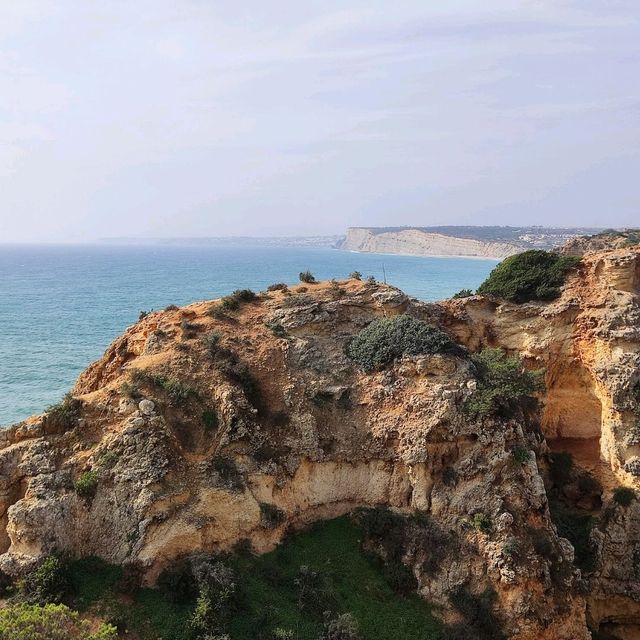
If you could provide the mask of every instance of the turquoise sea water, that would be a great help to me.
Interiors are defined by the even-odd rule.
[[[265,289],[272,282],[296,283],[299,271],[310,269],[318,279],[343,278],[355,270],[382,280],[384,268],[388,282],[423,300],[443,299],[463,288],[476,288],[494,266],[496,261],[455,258],[428,258],[352,253],[329,249],[310,248],[154,246],[0,246],[0,425],[14,422],[41,411],[61,398],[86,366],[101,355],[110,342],[137,319],[140,310],[160,309],[172,303],[180,305],[203,299],[217,298],[237,288]]]

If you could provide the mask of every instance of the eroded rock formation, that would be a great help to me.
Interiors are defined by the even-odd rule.
[[[165,565],[195,550],[225,550],[247,539],[258,553],[276,546],[287,530],[349,512],[360,506],[386,505],[405,512],[426,511],[446,534],[447,546],[438,563],[425,568],[425,551],[407,551],[405,562],[415,570],[423,596],[443,606],[444,616],[456,618],[449,606],[450,593],[461,585],[478,594],[489,586],[497,592],[497,611],[509,638],[588,639],[590,627],[612,624],[632,638],[640,623],[640,508],[637,500],[624,507],[610,498],[618,484],[638,488],[640,441],[633,438],[635,386],[640,379],[640,251],[623,249],[588,255],[555,302],[517,305],[478,296],[435,304],[418,303],[392,287],[356,281],[308,286],[309,291],[276,291],[210,316],[211,302],[151,313],[114,342],[102,358],[82,374],[73,392],[83,406],[69,428],[46,416],[35,417],[0,433],[0,569],[17,575],[54,548],[77,556],[96,555],[114,563],[141,562],[151,583]],[[542,414],[472,421],[461,409],[476,384],[470,359],[453,355],[406,356],[383,371],[364,375],[344,354],[347,340],[374,319],[406,312],[443,327],[472,353],[490,345],[521,355],[531,368],[545,368],[546,386]],[[587,576],[575,567],[573,545],[559,535],[551,518],[544,480],[548,447],[570,450],[576,444],[576,464],[587,467],[602,485],[596,508],[601,519],[592,536],[598,560]],[[98,481],[93,495],[78,495],[73,483],[90,470]],[[526,460],[514,460],[516,449],[532,452]]]

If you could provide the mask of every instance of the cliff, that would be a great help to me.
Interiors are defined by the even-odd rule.
[[[410,229],[376,233],[370,229],[362,228],[348,228],[345,240],[339,247],[344,250],[353,251],[428,256],[454,256],[477,257],[501,259],[522,251],[522,247],[513,243],[484,241],[466,238],[461,238],[439,233],[433,233],[415,229]]]
[[[640,507],[636,499],[624,506],[612,498],[619,485],[639,489],[640,441],[635,435],[640,374],[640,250],[620,249],[588,255],[554,302],[514,304],[478,296],[432,304],[416,302],[390,286],[353,280],[272,292],[224,307],[205,302],[149,314],[113,343],[102,358],[80,376],[70,401],[49,415],[37,416],[0,433],[0,569],[18,576],[54,548],[78,557],[95,555],[114,563],[139,562],[151,584],[163,569],[193,551],[224,551],[246,539],[258,554],[274,548],[289,531],[363,507],[386,505],[401,513],[427,513],[442,532],[438,562],[431,562],[429,544],[403,549],[403,560],[418,580],[420,595],[440,606],[444,619],[456,621],[450,595],[463,587],[476,594],[496,591],[495,610],[507,637],[521,640],[590,638],[589,630],[615,625],[615,632],[632,639],[640,626],[640,571],[636,557],[640,534]],[[546,387],[539,412],[532,407],[509,415],[473,420],[463,408],[477,386],[477,371],[465,353],[406,356],[380,371],[364,373],[344,354],[348,341],[373,320],[405,313],[443,328],[471,353],[492,345],[522,356],[530,368],[544,367]],[[557,513],[559,501],[577,506],[596,523],[588,534],[592,564],[584,563]],[[554,476],[552,451],[572,451],[575,465],[562,485]],[[92,491],[82,496],[77,481],[92,472]]]

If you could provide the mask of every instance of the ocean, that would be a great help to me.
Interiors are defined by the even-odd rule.
[[[295,283],[299,272],[308,269],[319,279],[345,278],[354,270],[387,282],[422,300],[443,299],[464,288],[476,289],[496,264],[495,260],[424,257],[355,253],[323,248],[294,248],[239,246],[119,246],[97,245],[75,246],[0,246],[0,425],[7,425],[39,412],[60,399],[73,385],[79,373],[102,354],[111,341],[136,321],[141,310],[161,309],[170,304],[182,305],[199,300],[217,298],[239,288],[263,290],[273,282]]]

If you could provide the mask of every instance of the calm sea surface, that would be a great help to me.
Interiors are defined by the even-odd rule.
[[[305,248],[138,246],[0,246],[0,425],[6,425],[41,411],[61,398],[86,366],[101,355],[110,342],[137,319],[140,310],[160,309],[172,303],[180,305],[203,299],[216,298],[238,288],[264,289],[273,282],[296,283],[299,271],[309,269],[320,279],[343,278],[355,270],[382,280],[384,267],[388,282],[421,299],[434,300],[445,298],[463,288],[475,289],[495,265],[496,261],[454,258],[428,258],[352,253],[329,249]]]

